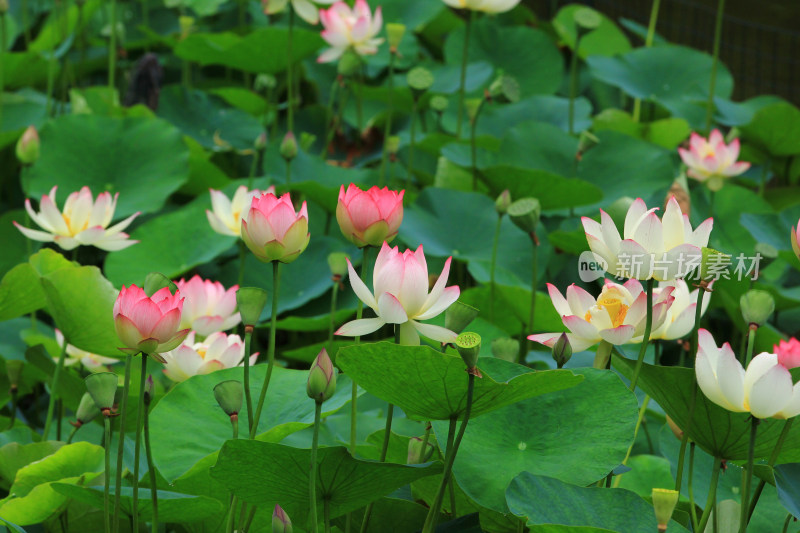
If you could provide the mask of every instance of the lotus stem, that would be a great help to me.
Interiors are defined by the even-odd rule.
[[[117,23],[117,5],[116,0],[110,0],[110,38],[108,54],[108,87],[111,89],[115,89],[116,85],[115,80],[117,45],[116,27]]]
[[[752,478],[754,466],[754,455],[758,425],[761,419],[751,415],[751,427],[748,454],[748,460],[746,470],[743,470],[742,476],[743,478],[743,489],[740,510],[740,518],[739,533],[746,533],[749,518],[749,499],[752,482]]]
[[[331,533],[330,510],[330,501],[328,498],[324,498],[323,501],[324,526],[324,533]]]
[[[528,326],[531,333],[533,333],[536,302],[538,278],[538,253],[539,245],[538,240],[535,235],[532,234],[532,271],[531,292],[532,290]],[[521,355],[520,364],[525,364],[527,354],[530,350],[531,341],[528,339],[523,330],[524,343],[520,344],[525,348]]]
[[[466,80],[467,69],[469,50],[469,44],[471,31],[471,27],[474,21],[475,12],[470,9],[470,13],[467,17],[465,23],[465,35],[462,54],[462,60],[460,76],[459,94],[457,122],[456,137],[460,138],[461,136],[463,117]]]
[[[148,354],[142,351],[140,381],[136,429],[136,437],[134,447],[133,484],[132,507],[133,531],[138,533],[138,502],[139,468],[143,423],[144,416],[143,415],[145,409],[144,400],[145,384],[147,376],[146,366]]]
[[[776,462],[779,454],[786,438],[792,426],[793,418],[786,419],[786,421],[776,444],[768,461],[768,465],[771,469]],[[747,520],[749,521],[753,514],[761,494],[767,482],[761,479],[755,491],[750,503]]]
[[[430,421],[426,423],[426,430],[422,442],[422,447],[421,445],[422,453],[421,458],[424,458],[427,452],[427,448],[429,441],[430,433],[431,435],[432,425]]]
[[[145,451],[148,468],[151,497],[153,512],[151,524],[151,533],[158,533],[158,500],[157,479],[155,467],[152,455],[152,451],[150,439],[149,422],[149,401],[145,402],[144,417],[144,437]]]
[[[646,285],[647,311],[645,329],[639,354],[630,386],[630,391],[635,391],[645,356],[648,343],[649,343],[652,326],[653,304],[653,294],[654,278],[650,277],[647,281]]]
[[[652,0],[651,9],[648,27],[648,30],[645,41],[645,47],[648,48],[652,46],[654,39],[655,33],[660,7],[661,0]],[[639,122],[641,113],[641,99],[637,97],[634,101],[633,112],[633,119],[635,122]]]
[[[252,351],[252,339],[254,328],[251,326],[245,326],[245,346],[244,369],[244,390],[246,406],[248,418],[248,434],[252,433],[254,415],[253,414],[252,397],[250,387],[250,359]],[[238,422],[236,435],[238,435]],[[233,437],[238,439],[238,436]]]
[[[712,508],[715,506],[717,485],[718,483],[722,460],[715,456],[712,468],[712,476],[707,501],[699,523],[697,531],[704,532],[710,516]]]
[[[718,64],[723,22],[723,18],[725,6],[725,0],[718,0],[718,4],[716,16],[714,39],[710,80],[709,94],[706,113],[706,131],[710,131],[713,119],[714,105],[714,97],[716,81],[716,76]]]
[[[410,138],[408,150],[408,163],[406,179],[406,189],[410,189],[413,177],[413,164],[414,146],[416,142],[416,124],[418,117],[417,105],[418,106],[417,97],[412,97],[412,107],[410,129]]]
[[[455,438],[457,422],[457,417],[451,417],[449,427],[448,429],[447,446],[448,451],[453,446]],[[455,495],[454,484],[452,478],[451,478],[448,483],[451,507],[450,512],[451,516],[455,518]]]
[[[383,187],[384,185],[385,170],[388,157],[387,141],[391,133],[393,108],[394,84],[394,66],[396,53],[390,52],[389,71],[389,76],[388,83],[389,87],[388,102],[388,114],[385,125],[384,132],[384,143],[382,153],[379,178],[379,187]]]
[[[329,326],[328,333],[328,351],[330,354],[334,354],[333,349],[333,345],[335,322],[335,317],[339,284],[339,279],[333,281],[331,300],[331,305]]]
[[[320,155],[323,159],[327,156],[329,145],[331,141],[331,131],[333,130],[334,122],[334,113],[333,111],[336,91],[340,83],[339,77],[337,76],[332,85],[330,91],[325,115],[326,119],[326,130],[323,139],[323,143],[322,150]]]
[[[471,161],[472,183],[472,190],[477,192],[477,181],[478,177],[477,160],[477,148],[476,141],[477,125],[478,119],[486,101],[486,98],[482,98],[473,118],[471,118],[470,145]]]
[[[4,66],[5,54],[6,32],[6,15],[5,12],[0,13],[0,96],[2,96],[5,87],[4,82]],[[0,123],[2,123],[2,114],[3,98],[0,97]]]
[[[124,466],[123,459],[125,432],[125,427],[128,409],[128,400],[130,384],[132,360],[134,356],[127,354],[125,362],[125,368],[123,384],[123,392],[121,402],[119,423],[118,440],[117,459],[115,477],[115,498],[114,507],[113,530],[116,533],[119,531],[119,521],[121,501],[121,491],[122,471]]]
[[[110,480],[109,476],[110,472],[110,458],[111,436],[111,427],[110,412],[108,416],[104,415],[104,525],[106,533],[111,533],[110,505]],[[71,434],[70,441],[72,436]]]
[[[747,367],[751,361],[754,350],[755,342],[755,337],[758,326],[755,324],[749,324],[748,339],[746,354],[743,363],[744,368],[748,368]]]
[[[645,395],[645,396],[639,410],[636,424],[634,430],[633,442],[631,444],[628,449],[625,457],[622,462],[622,465],[626,465],[629,459],[638,434],[639,430],[643,423],[647,407],[651,399],[649,395]],[[621,481],[622,475],[618,475],[614,481],[613,486],[618,487]]]
[[[67,338],[65,337],[58,361],[55,368],[52,380],[47,412],[46,419],[43,431],[42,439],[47,440],[49,436],[49,431],[51,427],[55,411],[55,404],[58,394],[58,389],[61,372],[63,370],[68,342]]]
[[[8,429],[12,429],[15,424],[18,405],[18,389],[16,386],[12,386],[10,391],[11,401],[11,409],[10,420],[9,424]]]
[[[696,444],[697,443],[693,442],[690,445],[688,481],[688,490],[691,516],[693,531],[698,531],[697,527],[698,525],[698,520],[695,503],[693,485],[693,475]]]
[[[293,48],[294,18],[294,8],[290,4],[288,11],[288,31],[287,54],[287,97],[288,103],[287,118],[288,132],[294,132],[294,110],[293,112],[294,98],[293,61]]]
[[[280,262],[272,261],[273,273],[273,287],[272,304],[268,353],[268,365],[266,374],[255,413],[252,426],[250,430],[250,440],[256,437],[261,414],[264,402],[274,367],[275,351],[275,345],[277,325],[278,304],[280,277]]]
[[[318,447],[319,433],[319,429],[321,422],[322,401],[315,401],[315,414],[313,438],[312,443],[309,482],[310,513],[311,529],[312,533],[318,533],[318,522],[317,516],[316,493],[317,453]]]

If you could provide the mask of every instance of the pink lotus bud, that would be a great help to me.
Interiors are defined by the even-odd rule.
[[[290,161],[296,157],[298,153],[298,146],[296,138],[291,131],[287,132],[282,141],[279,150],[280,154],[285,160]]]
[[[800,260],[800,221],[799,219],[797,227],[792,227],[790,236],[792,249]]]
[[[272,533],[292,533],[293,530],[291,521],[289,517],[279,505],[276,505],[272,517]]]
[[[329,10],[319,10],[320,21],[325,29],[321,32],[321,36],[331,47],[323,52],[318,58],[319,63],[336,61],[348,50],[352,51],[360,56],[376,54],[378,47],[385,39],[376,37],[380,31],[383,22],[380,6],[375,10],[374,17],[370,10],[366,0],[356,0],[352,10],[345,2],[337,1]]]
[[[29,165],[34,163],[38,160],[40,152],[40,140],[36,128],[32,125],[27,128],[19,139],[16,145],[16,154],[19,161],[25,165]]]
[[[312,399],[320,403],[325,401],[331,397],[334,393],[336,388],[336,372],[327,351],[323,348],[314,361],[310,370],[307,385],[307,395]]]
[[[711,191],[721,190],[725,179],[739,175],[750,168],[750,162],[737,162],[740,149],[739,139],[735,139],[727,146],[719,129],[714,129],[707,140],[694,132],[691,136],[689,143],[689,150],[678,148],[680,157],[687,166],[687,175],[701,182],[705,182]]]
[[[178,290],[173,295],[166,286],[148,298],[143,289],[135,285],[128,287],[123,286],[114,305],[113,314],[117,335],[125,346],[121,350],[131,354],[146,353],[163,362],[163,358],[156,355],[176,348],[188,335],[190,329],[178,330],[181,319],[183,300]]]
[[[272,192],[253,199],[250,209],[242,218],[242,239],[259,260],[266,262],[279,261],[285,263],[289,263],[295,260],[307,247],[310,237],[308,230],[308,218],[306,202],[303,203],[299,212],[295,213],[291,199],[288,193],[278,198]]]
[[[786,341],[781,339],[777,345],[774,345],[773,350],[778,358],[778,362],[785,367],[791,369],[791,368],[800,367],[800,341],[793,337]]]
[[[364,192],[357,185],[351,184],[346,191],[342,184],[340,190],[336,212],[337,221],[344,236],[355,245],[361,247],[369,245],[379,247],[385,242],[391,242],[397,234],[398,230],[403,218],[403,201],[404,191],[396,192],[387,188],[379,189],[376,185]]]

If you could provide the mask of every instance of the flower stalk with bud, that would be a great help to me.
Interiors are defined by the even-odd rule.
[[[307,385],[307,395],[315,401],[315,411],[314,430],[312,443],[309,482],[309,496],[310,506],[309,519],[312,532],[317,533],[318,529],[316,491],[317,473],[317,454],[319,438],[319,429],[321,422],[321,411],[323,402],[327,400],[334,394],[336,386],[336,371],[327,352],[324,348],[316,357],[310,370]],[[328,513],[325,513],[326,522],[325,526],[326,532],[330,530]]]

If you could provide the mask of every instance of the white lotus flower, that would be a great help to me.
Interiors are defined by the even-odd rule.
[[[658,287],[654,288],[653,293],[654,301],[658,298],[662,291],[672,288],[671,294],[674,303],[668,308],[664,323],[658,328],[653,330],[650,336],[650,340],[657,339],[672,340],[684,337],[693,330],[699,290],[695,289],[690,294],[688,284],[684,280],[679,279],[669,282],[660,282]],[[706,312],[710,301],[711,293],[710,290],[704,297],[702,305],[701,316]]]
[[[216,370],[236,367],[244,361],[244,343],[238,335],[233,334],[229,335],[221,332],[213,333],[201,342],[195,342],[195,332],[191,331],[182,344],[172,351],[162,353],[161,355],[165,361],[164,373],[170,379],[177,382],[183,381],[194,375],[207,374]],[[254,365],[259,353],[255,353],[250,356],[250,364]]]
[[[241,237],[241,227],[242,215],[249,210],[253,199],[267,193],[275,194],[275,186],[270,186],[266,191],[254,190],[248,191],[247,186],[241,185],[235,192],[231,200],[223,192],[213,189],[209,189],[212,205],[212,210],[206,210],[208,221],[214,231],[221,234],[237,237]]]
[[[92,372],[97,372],[106,370],[108,365],[119,363],[120,359],[106,357],[82,350],[70,344],[67,344],[64,365],[67,366],[74,366],[80,363],[88,370]],[[59,347],[63,348],[65,340],[64,336],[59,329],[55,329],[55,333],[56,341]],[[52,358],[57,361],[58,357]]]

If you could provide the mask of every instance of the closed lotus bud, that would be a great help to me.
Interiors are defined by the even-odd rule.
[[[85,378],[86,387],[97,407],[106,414],[106,410],[110,410],[113,406],[118,384],[118,378],[116,374],[109,372],[99,372],[91,375]]]
[[[396,53],[397,49],[398,48],[406,30],[406,26],[398,23],[387,23],[386,26],[387,40],[391,53]]]
[[[280,147],[280,154],[286,161],[290,161],[296,157],[298,153],[298,144],[293,132],[287,132],[282,141]]]
[[[667,423],[670,429],[676,438],[681,442],[683,438],[683,431],[674,421],[668,414],[666,418]]]
[[[10,391],[15,392],[18,388],[20,378],[24,362],[20,360],[7,360],[5,363],[6,369],[6,373],[8,378]]]
[[[429,442],[425,444],[425,448],[423,451],[423,439],[417,437],[413,437],[409,440],[408,449],[407,464],[420,464],[428,461],[432,455],[434,450],[432,444]]]
[[[261,132],[255,140],[254,143],[254,148],[259,151],[266,149],[267,145],[267,137],[266,132]]]
[[[334,394],[336,386],[336,372],[326,350],[322,349],[315,359],[310,370],[307,385],[307,395],[318,403],[322,403],[328,399]]]
[[[500,337],[494,339],[491,344],[492,355],[497,358],[512,362],[518,361],[520,345],[519,340],[507,337]]]
[[[749,325],[762,326],[772,314],[775,308],[775,303],[774,299],[770,293],[766,291],[753,289],[746,292],[740,299],[740,306],[744,320]]]
[[[558,368],[562,368],[568,362],[572,355],[572,348],[566,333],[562,333],[553,345],[552,354],[553,359],[556,361]]]
[[[479,310],[458,300],[445,310],[445,328],[457,333],[461,333],[479,314]]]
[[[241,411],[243,399],[243,387],[240,381],[234,380],[227,380],[217,384],[213,390],[216,401],[227,415],[232,417]]]
[[[90,394],[87,392],[81,398],[76,414],[77,423],[73,424],[79,427],[82,425],[90,422],[100,414],[100,410]]]
[[[495,207],[498,214],[502,215],[506,214],[507,211],[512,202],[510,192],[507,188],[498,196],[495,203]]]
[[[292,533],[293,530],[291,520],[282,508],[278,505],[276,505],[272,517],[272,533]]]
[[[253,327],[257,324],[268,299],[268,295],[266,291],[257,287],[242,287],[237,290],[236,297],[238,309],[241,316],[242,322],[245,326]]]
[[[154,382],[152,376],[149,374],[145,384],[144,396],[143,398],[145,406],[149,406],[154,396]]]
[[[668,525],[679,499],[679,492],[674,490],[657,488],[652,488],[652,498],[659,532],[666,532]]]
[[[16,145],[16,155],[18,159],[22,164],[27,165],[33,164],[38,160],[40,153],[40,141],[38,133],[35,127],[31,125],[23,132]]]
[[[476,366],[478,357],[480,353],[481,343],[481,337],[477,333],[471,332],[464,332],[457,337],[455,342],[456,348],[468,369],[474,369]]]
[[[348,254],[341,252],[334,252],[329,254],[327,260],[333,279],[339,280],[347,274],[348,268],[347,264],[348,258]]]
[[[507,212],[516,226],[532,236],[535,232],[539,222],[541,213],[541,207],[538,199],[530,197],[517,200],[509,206]]]
[[[181,31],[180,40],[185,40],[194,29],[195,18],[188,16],[179,16],[179,26]]]

